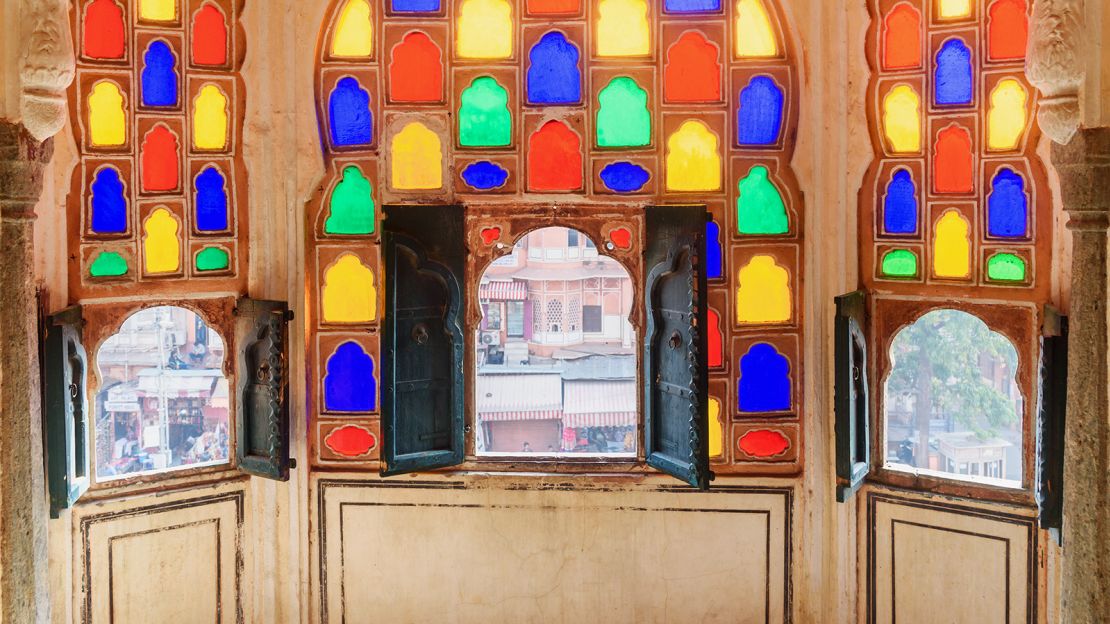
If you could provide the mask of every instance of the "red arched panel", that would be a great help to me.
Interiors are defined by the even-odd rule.
[[[582,188],[582,167],[581,140],[571,129],[561,122],[552,120],[544,124],[529,140],[528,167],[528,189],[534,191],[572,191]]]
[[[688,30],[668,49],[664,83],[664,99],[669,102],[714,102],[721,100],[721,67],[719,61],[719,49],[698,32]]]
[[[972,144],[970,133],[962,126],[950,125],[938,133],[934,154],[934,191],[938,193],[971,193],[973,189],[973,167]]]
[[[141,159],[142,187],[144,191],[159,192],[177,190],[179,181],[178,150],[177,139],[165,125],[158,125],[148,132],[143,141]]]
[[[708,308],[708,366],[711,368],[719,368],[723,367],[723,341],[721,331],[721,326],[719,313],[714,308]]]
[[[94,0],[86,6],[83,30],[83,47],[84,55],[90,58],[105,59],[122,59],[125,54],[125,28],[123,10],[114,0]]]
[[[889,70],[915,68],[921,67],[922,43],[922,23],[920,13],[908,3],[900,3],[889,12],[884,20],[883,49],[883,68]]]
[[[527,4],[526,8],[529,13],[536,14],[576,14],[580,12],[581,8],[581,0],[527,0]]]
[[[1025,58],[1029,27],[1026,0],[998,0],[989,9],[989,57],[993,60],[1016,60]]]
[[[221,66],[227,64],[227,27],[224,16],[214,5],[206,3],[196,14],[193,21],[192,42],[192,59],[195,64]]]
[[[394,47],[390,67],[390,100],[398,102],[437,102],[443,100],[443,71],[440,48],[424,32],[414,31],[406,34],[401,43]]]

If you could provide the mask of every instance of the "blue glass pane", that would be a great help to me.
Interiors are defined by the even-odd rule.
[[[357,342],[346,342],[339,346],[327,362],[324,383],[324,399],[325,411],[358,412],[368,412],[376,409],[376,381],[374,377],[374,364],[372,359]]]
[[[329,104],[329,111],[332,140],[334,145],[341,146],[367,145],[372,142],[372,115],[369,104],[370,100],[369,92],[361,88],[357,80],[352,77],[344,77],[338,81],[330,97]]]
[[[1021,175],[1008,168],[999,169],[992,181],[992,188],[988,202],[988,231],[991,236],[1002,237],[1023,237],[1027,236],[1028,201],[1025,191],[1025,182]]]
[[[169,45],[162,41],[153,41],[148,47],[144,55],[144,65],[141,75],[142,100],[144,105],[155,107],[175,106],[178,101],[178,94],[177,77],[175,71],[175,58]]]
[[[575,104],[581,101],[581,76],[579,66],[579,49],[560,32],[549,32],[542,37],[531,50],[529,54],[530,64],[527,76],[528,102],[535,104]]]
[[[92,208],[91,227],[93,232],[101,234],[122,233],[126,232],[127,226],[126,201],[124,195],[124,186],[116,169],[108,167],[97,172],[91,187],[92,195],[91,204]]]
[[[441,4],[441,0],[392,0],[392,10],[396,12],[434,12],[439,11]]]
[[[722,277],[723,273],[722,248],[719,224],[714,221],[708,221],[706,225],[707,272],[707,279],[717,279]]]
[[[674,13],[690,13],[719,11],[721,7],[721,0],[665,0],[664,7],[666,11]]]
[[[504,185],[508,178],[509,172],[499,165],[488,161],[480,161],[466,166],[461,175],[466,183],[473,188],[480,190],[490,190],[498,188]]]
[[[789,363],[786,357],[782,355],[771,345],[764,343],[754,345],[740,360],[740,375],[738,395],[739,403],[739,411],[753,413],[787,411],[791,409],[791,385],[789,375]]]
[[[650,178],[650,172],[638,165],[628,162],[617,162],[606,165],[599,174],[602,181],[608,189],[620,193],[627,193],[639,191],[646,185]]]
[[[885,232],[892,234],[912,234],[917,233],[918,207],[915,184],[910,172],[904,169],[900,169],[894,173],[887,187],[883,213]]]
[[[737,113],[738,144],[743,145],[770,145],[777,141],[781,130],[784,106],[784,94],[772,78],[765,76],[754,76],[740,94],[740,101]]]
[[[214,167],[208,167],[198,175],[195,181],[196,195],[195,205],[196,209],[196,223],[198,231],[223,231],[228,230],[228,202],[224,176]]]
[[[937,54],[936,63],[936,81],[935,100],[937,105],[962,105],[971,104],[973,100],[973,74],[970,49],[959,39],[953,39],[944,43]]]

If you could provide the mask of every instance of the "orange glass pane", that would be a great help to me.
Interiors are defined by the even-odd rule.
[[[407,34],[399,45],[394,47],[390,67],[390,100],[397,102],[436,102],[443,99],[443,70],[440,49],[430,37],[422,32],[414,31]]]
[[[526,7],[526,11],[533,14],[578,14],[581,10],[581,0],[527,0]]]
[[[86,5],[83,32],[83,50],[86,57],[101,59],[120,59],[124,57],[125,51],[125,28],[122,8],[113,0],[94,0]]]
[[[702,35],[693,31],[687,31],[668,49],[664,85],[664,99],[669,102],[712,102],[721,100],[721,67],[719,61],[719,50]]]
[[[145,191],[158,192],[173,191],[177,189],[179,182],[178,149],[177,139],[165,125],[156,125],[144,138],[141,155],[141,169],[142,187]]]
[[[994,60],[1016,60],[1025,58],[1029,27],[1026,0],[999,0],[990,6],[989,13],[989,57]]]
[[[900,3],[889,12],[884,20],[883,49],[883,68],[888,70],[916,68],[921,67],[922,41],[921,15],[914,7],[907,3]]]
[[[199,65],[220,66],[227,64],[227,28],[223,14],[213,4],[205,4],[196,14],[193,22],[192,55],[193,62]]]
[[[973,189],[973,168],[972,141],[969,132],[963,127],[950,125],[938,133],[934,154],[934,167],[933,188],[936,193],[971,193]]]
[[[544,124],[529,140],[528,165],[528,188],[532,191],[573,191],[582,187],[582,165],[581,140],[571,129],[561,122],[552,120]]]

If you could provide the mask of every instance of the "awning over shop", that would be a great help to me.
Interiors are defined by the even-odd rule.
[[[160,371],[156,369],[148,369],[140,372],[138,376],[137,391],[144,396],[158,396],[164,393],[166,397],[183,398],[206,398],[211,396],[216,387],[216,382],[224,377],[219,370],[212,369],[190,370],[181,370],[165,369]]]
[[[480,284],[479,293],[479,299],[482,301],[524,301],[527,297],[527,291],[525,282],[517,281],[492,281]]]
[[[571,427],[630,426],[637,424],[638,415],[637,386],[634,380],[626,381],[567,381],[565,387],[564,426]]]
[[[552,374],[484,374],[478,376],[476,387],[476,403],[480,421],[511,421],[560,419],[562,412],[562,380],[558,373]]]

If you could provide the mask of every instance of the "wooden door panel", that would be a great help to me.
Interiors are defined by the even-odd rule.
[[[74,615],[78,622],[89,624],[122,624],[159,622],[220,624],[242,622],[243,607],[241,602],[244,492],[240,485],[181,492],[166,496],[147,496],[99,504],[81,505],[74,511],[76,574]]]
[[[877,624],[976,623],[1023,624],[1035,622],[1038,591],[1036,563],[1037,542],[1034,517],[996,506],[971,506],[938,500],[870,492],[867,501],[867,523],[868,621]]]

